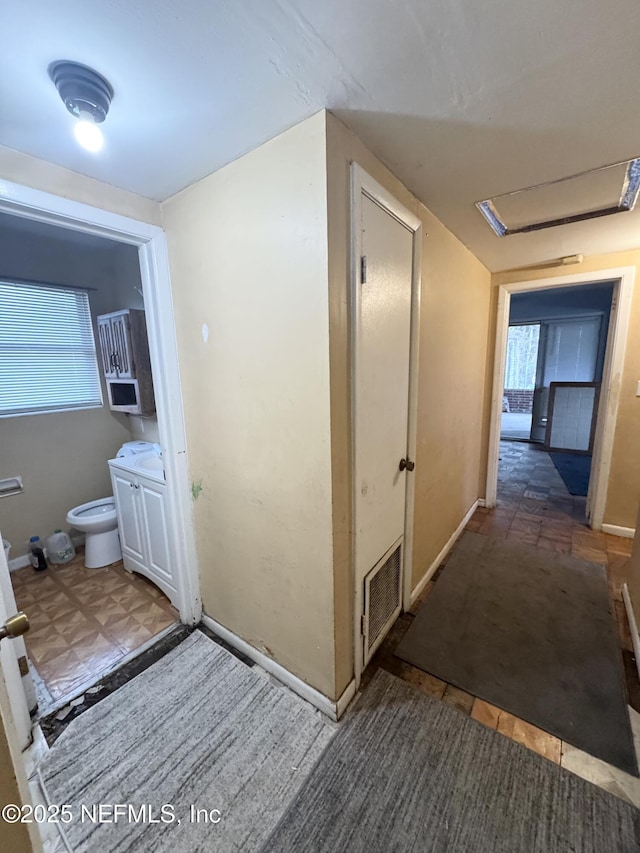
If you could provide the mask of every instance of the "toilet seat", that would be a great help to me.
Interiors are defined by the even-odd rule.
[[[115,502],[113,497],[90,502],[80,505],[69,511],[68,515],[78,519],[88,519],[92,517],[104,515],[111,512],[115,513]]]

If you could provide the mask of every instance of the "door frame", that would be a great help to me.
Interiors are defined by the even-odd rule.
[[[496,506],[502,400],[506,360],[506,349],[511,295],[515,293],[598,283],[614,282],[613,299],[608,331],[600,397],[598,408],[587,509],[589,525],[596,530],[602,529],[606,502],[619,398],[619,384],[623,368],[636,267],[629,266],[555,277],[521,281],[499,285],[492,394],[485,505],[490,508]]]
[[[351,560],[354,595],[354,675],[356,686],[360,683],[363,667],[363,638],[361,620],[363,609],[363,578],[358,578],[356,573],[357,539],[357,516],[356,485],[359,481],[356,463],[356,441],[361,415],[358,407],[357,394],[359,367],[357,354],[361,323],[361,273],[362,237],[360,224],[362,216],[362,193],[405,226],[413,235],[412,284],[410,338],[407,455],[415,461],[417,441],[418,381],[422,240],[423,222],[402,204],[356,162],[351,162],[351,258],[349,303],[350,315],[351,452],[352,463],[351,484],[351,506],[352,516],[351,539]],[[402,608],[406,610],[411,605],[413,539],[415,488],[415,476],[406,476],[405,517],[402,574]]]
[[[138,247],[141,276],[160,440],[165,465],[167,508],[174,559],[181,569],[178,581],[178,601],[181,621],[186,624],[197,624],[201,616],[201,601],[191,501],[182,397],[166,235],[161,227],[42,191],[3,180],[0,184],[0,212],[106,238]]]

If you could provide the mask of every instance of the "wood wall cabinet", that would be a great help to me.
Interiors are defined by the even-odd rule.
[[[141,415],[152,415],[155,411],[155,403],[145,318],[145,311],[137,309],[124,309],[98,316],[97,323],[101,366],[106,381],[110,407],[112,410]]]

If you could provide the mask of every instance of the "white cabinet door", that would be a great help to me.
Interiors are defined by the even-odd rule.
[[[165,505],[165,489],[164,485],[139,477],[139,493],[138,497],[142,506],[144,515],[147,541],[147,556],[145,564],[149,571],[151,579],[155,578],[175,588],[167,529],[167,523]]]
[[[111,475],[117,513],[119,531],[123,555],[129,556],[142,563],[145,561],[145,541],[143,521],[141,516],[140,505],[137,495],[139,488],[133,476],[113,469]]]

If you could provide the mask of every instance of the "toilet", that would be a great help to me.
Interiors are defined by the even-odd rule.
[[[110,565],[122,559],[122,555],[117,524],[117,518],[114,499],[112,496],[80,505],[70,510],[66,517],[66,523],[86,534],[85,549],[85,567],[90,568],[98,568]]]

